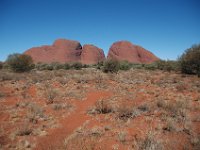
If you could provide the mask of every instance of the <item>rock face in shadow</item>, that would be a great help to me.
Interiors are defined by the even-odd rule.
[[[105,56],[103,50],[99,48],[92,45],[84,45],[83,49],[81,45],[78,41],[77,41],[62,39],[58,39],[52,44],[54,45],[47,46],[35,47],[31,48],[24,52],[26,54],[31,56],[32,57],[34,62],[36,63],[40,62],[45,63],[60,62],[58,63],[80,62],[84,64],[94,64],[98,63],[98,61],[105,59]]]
[[[106,58],[111,59],[115,59],[120,61],[125,60],[126,60],[133,63],[151,63],[156,61],[160,59],[154,55],[154,54],[147,50],[139,46],[135,45],[134,46],[131,42],[125,41],[119,41],[114,43],[113,43],[109,50],[108,57]]]

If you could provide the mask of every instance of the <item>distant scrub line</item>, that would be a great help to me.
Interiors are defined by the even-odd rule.
[[[40,70],[40,71],[45,70],[58,70],[62,69],[67,70],[73,69],[75,70],[79,70],[83,68],[95,68],[101,70],[106,73],[110,72],[111,73],[115,73],[119,71],[119,70],[123,70],[125,71],[131,69],[131,68],[136,69],[140,69],[157,70],[155,69],[170,71],[174,70],[175,72],[177,69],[177,65],[178,65],[176,61],[165,61],[161,60],[150,64],[142,64],[130,63],[127,61],[119,61],[110,59],[108,60],[102,61],[92,65],[82,64],[80,62],[68,63],[60,64],[62,63],[54,62],[49,64],[43,63],[32,64],[25,66],[27,67],[21,66],[15,67],[20,64],[16,64],[14,65],[6,62],[4,63],[1,62],[0,65],[0,69],[9,69],[15,72],[24,72],[29,71],[33,69]]]
[[[116,73],[120,70],[128,70],[132,68],[135,69],[160,70],[169,71],[179,71],[186,74],[194,74],[198,75],[199,78],[200,76],[200,45],[194,45],[183,53],[180,58],[179,57],[176,61],[164,60],[160,60],[150,64],[137,64],[131,63],[127,61],[120,61],[109,59],[96,63],[98,64],[90,65],[82,64],[79,62],[61,64],[56,62],[48,64],[40,63],[34,64],[32,58],[29,56],[25,54],[13,54],[9,55],[5,63],[1,62],[0,63],[0,69],[9,69],[15,72],[24,72],[29,71],[33,69],[40,70],[56,70],[63,69],[67,70],[72,69],[79,70],[83,68],[94,68],[99,69],[106,73]]]

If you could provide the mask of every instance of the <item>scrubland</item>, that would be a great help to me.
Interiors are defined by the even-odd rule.
[[[195,75],[187,75],[172,71],[139,69],[133,68],[127,71],[120,71],[116,73],[106,73],[94,68],[84,68],[80,70],[33,70],[29,72],[19,73],[15,73],[4,69],[0,70],[0,149],[21,149],[54,150],[56,149],[65,150],[118,150],[169,150],[173,149],[180,150],[196,150],[200,149],[200,79]]]

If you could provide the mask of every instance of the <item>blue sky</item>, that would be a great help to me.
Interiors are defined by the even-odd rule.
[[[133,43],[141,46],[149,50],[162,59],[175,59],[182,54],[184,50],[195,44],[200,43],[200,0],[115,0],[0,0],[0,60],[3,61],[7,58],[8,54],[16,53],[21,53],[30,48],[35,46],[48,45],[52,44],[55,39],[62,38],[76,40],[80,41],[82,45],[87,43],[96,45],[104,50],[106,55],[113,42],[121,40],[127,40]]]

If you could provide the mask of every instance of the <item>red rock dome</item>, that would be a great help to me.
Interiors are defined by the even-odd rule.
[[[130,42],[126,41],[119,41],[114,43],[113,44],[109,49],[108,58],[111,59],[115,59],[120,61],[125,60],[126,60],[133,63],[151,63],[156,61],[160,59],[154,55],[154,54],[149,51],[144,49],[145,48],[139,47],[141,46],[134,45]]]
[[[105,56],[103,50],[93,45],[92,45],[87,44],[83,46],[81,57],[81,62],[84,64],[95,64],[99,62],[99,61],[103,61],[105,58]]]
[[[62,39],[58,39],[52,44],[54,45],[47,46],[35,47],[31,48],[24,52],[25,54],[30,55],[33,59],[34,63],[42,62],[43,63],[48,63],[57,62],[61,63],[70,62],[81,62],[84,64],[95,64],[104,59],[105,59],[105,56],[103,50],[95,46],[91,45],[84,45],[82,49],[82,47],[81,44],[77,41]]]

